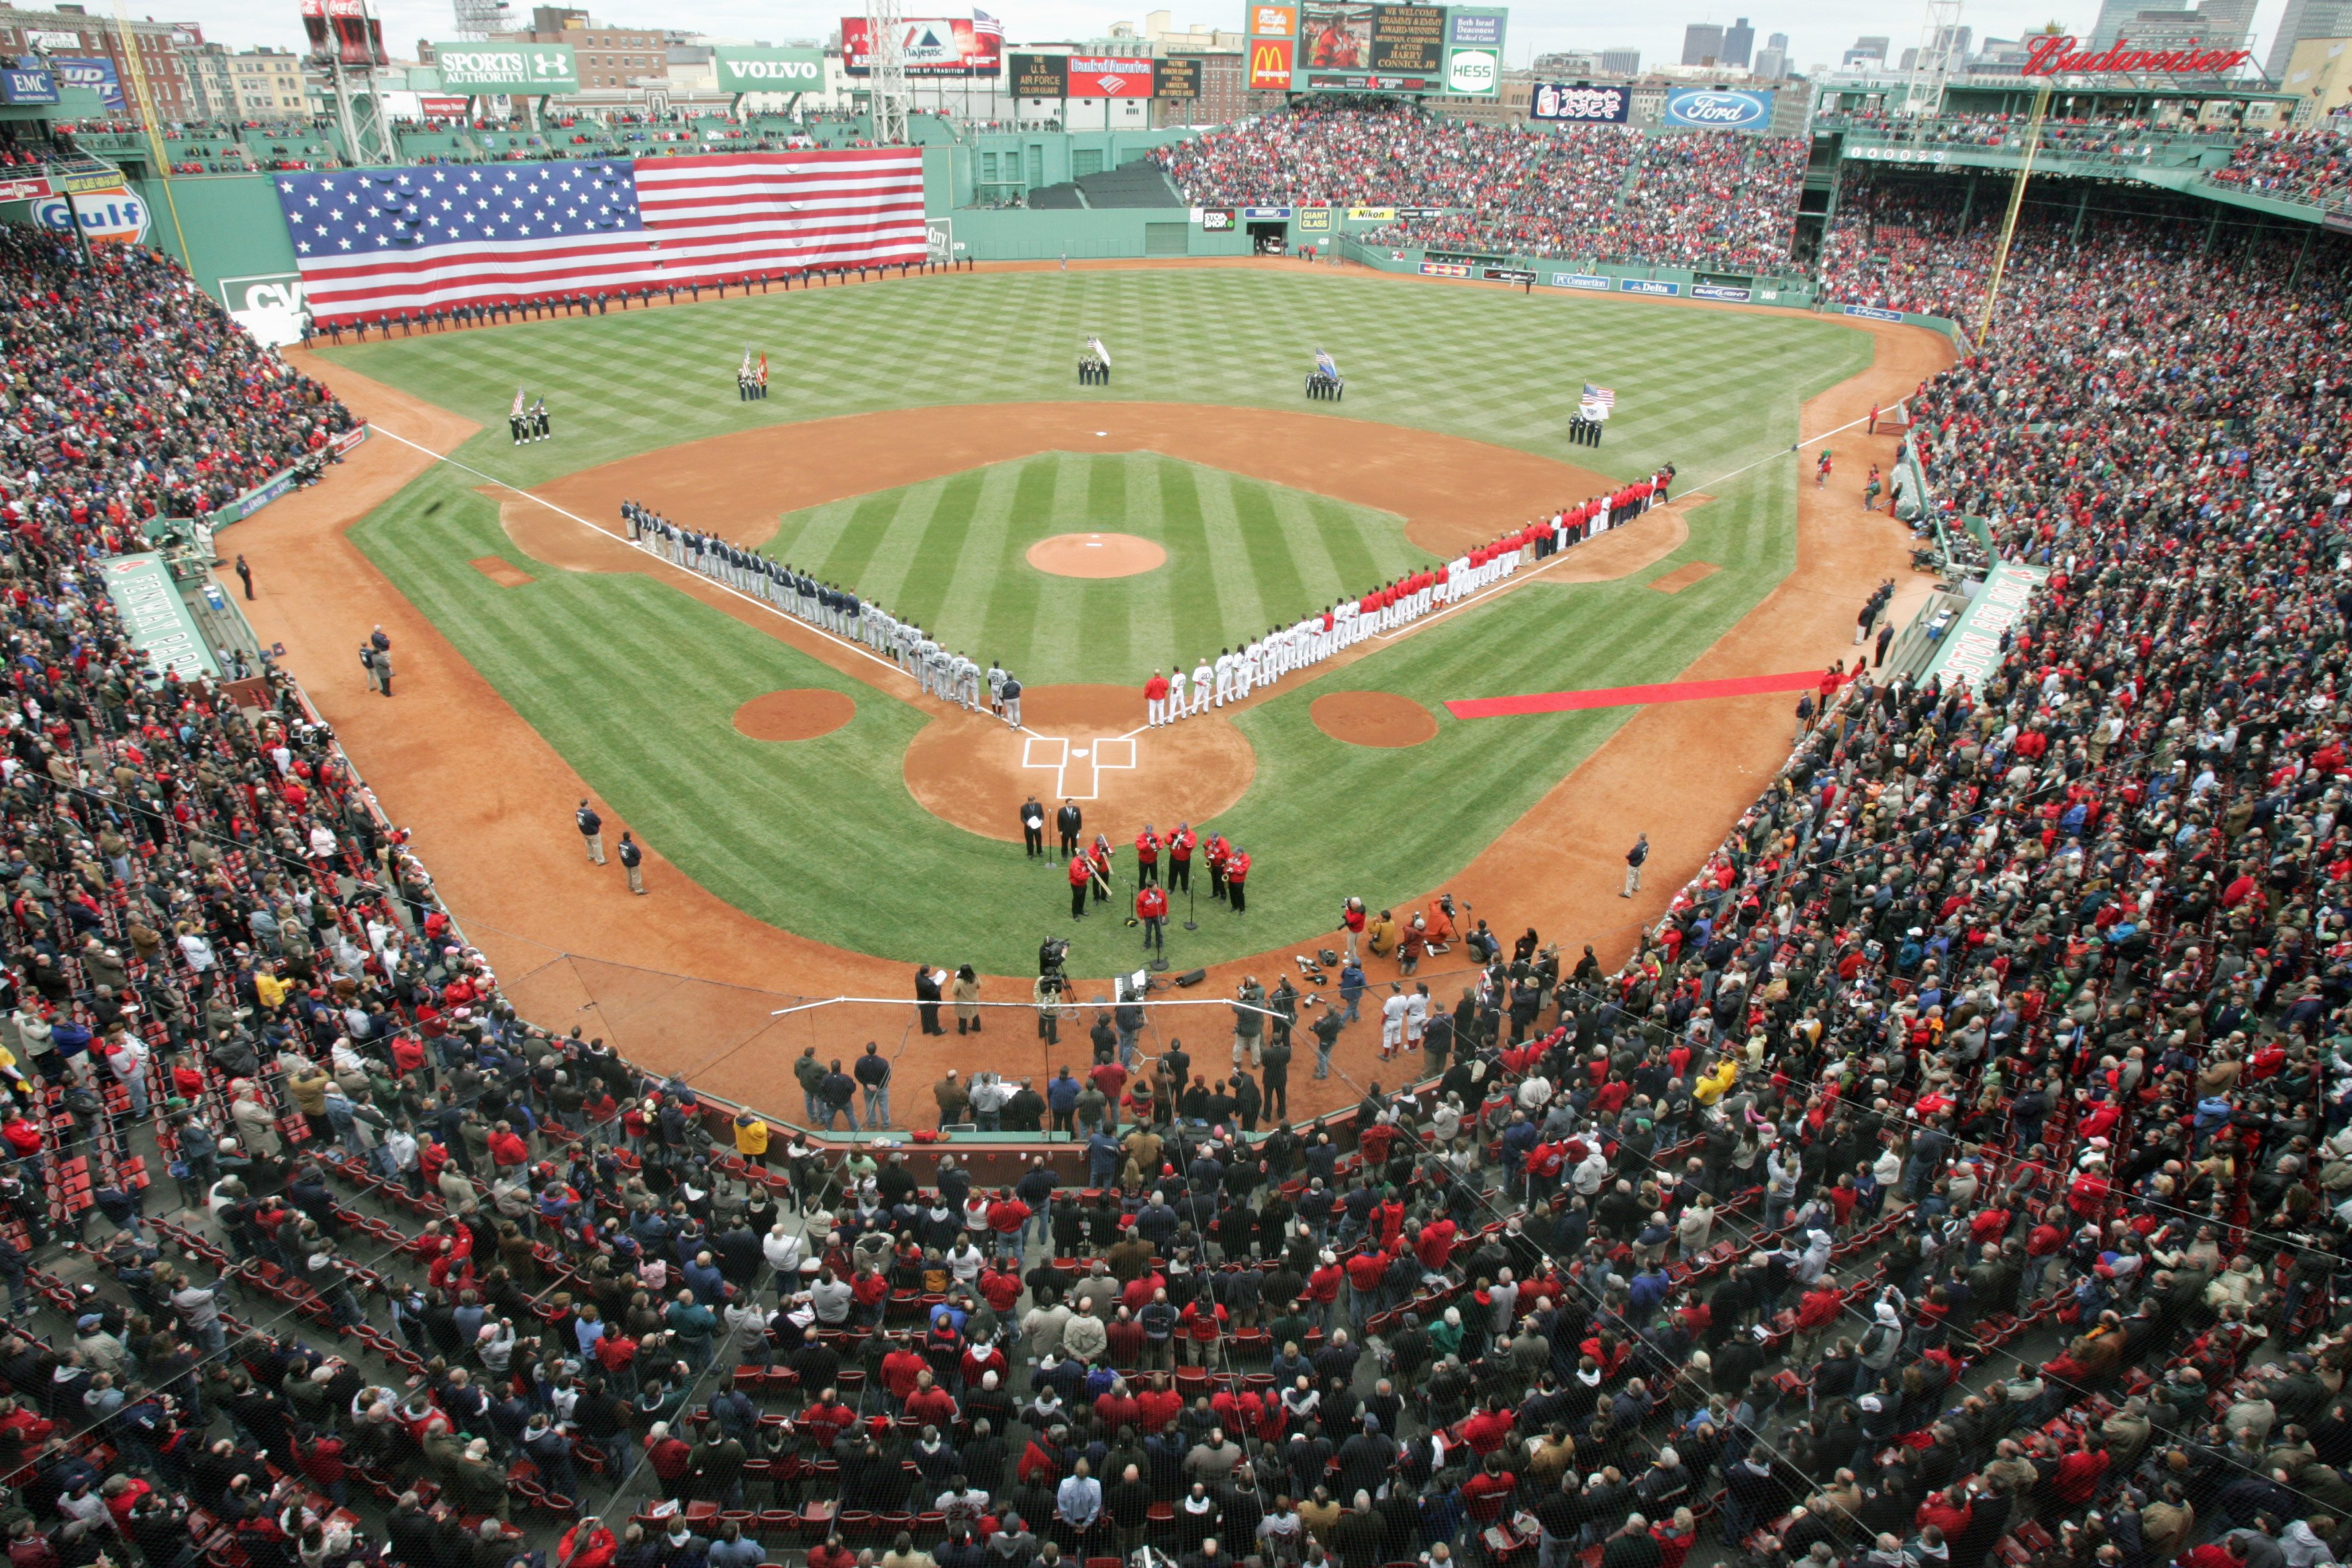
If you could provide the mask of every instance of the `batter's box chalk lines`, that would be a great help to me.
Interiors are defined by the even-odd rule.
[[[1095,738],[1075,745],[1071,738],[1031,734],[1024,741],[1023,769],[1052,770],[1056,774],[1053,795],[1065,799],[1089,800],[1099,798],[1100,775],[1107,771],[1134,771],[1139,763],[1136,742],[1129,737]]]

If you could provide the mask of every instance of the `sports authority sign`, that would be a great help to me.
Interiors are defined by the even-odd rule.
[[[442,85],[447,91],[490,95],[526,96],[572,93],[579,89],[574,50],[570,45],[495,45],[471,41],[453,41],[433,45]]]
[[[2079,50],[2074,36],[2047,36],[2032,39],[2021,74],[2031,76],[2145,72],[2206,75],[2228,72],[2252,58],[2249,49],[2204,48],[2195,38],[2180,47],[2151,50],[2129,47],[2127,38],[2119,36],[2113,46],[2104,50]]]

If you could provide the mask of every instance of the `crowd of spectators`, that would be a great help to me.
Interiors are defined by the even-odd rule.
[[[1305,105],[1155,151],[1153,156],[1191,205],[1281,205],[1312,200],[1340,206],[1427,208],[1361,234],[1366,244],[1507,252],[1528,256],[1762,271],[1787,266],[1807,153],[1802,139],[1710,132],[1650,134],[1619,125],[1507,126],[1434,119],[1410,108]]]
[[[2213,182],[2297,200],[2329,205],[2340,203],[2352,194],[2352,143],[2341,131],[2280,131],[2248,136],[2237,144],[2228,165],[2207,175]]]
[[[0,229],[0,342],[5,342],[9,380],[0,395],[0,519],[11,523],[56,518],[92,532],[102,551],[134,549],[141,526],[152,519],[203,517],[290,468],[314,475],[329,458],[330,443],[355,422],[324,388],[257,344],[179,268],[158,253],[130,247],[96,247],[86,262],[72,245],[37,229]]]
[[[98,579],[143,497],[164,502],[263,424],[337,428],[338,408],[299,377],[182,363],[227,331],[168,265],[13,244],[10,416],[72,447],[12,458],[0,584],[12,699],[0,736],[5,1035],[0,1468],[21,1482],[7,1526],[14,1568],[192,1564],[507,1568],[551,1522],[562,1568],[751,1568],[790,1546],[820,1568],[1029,1568],[1159,1546],[1187,1568],[1493,1561],[1678,1568],[1692,1551],[1854,1568],[2318,1568],[2352,1546],[2352,1337],[2337,1286],[2352,1190],[2352,826],[2345,822],[2345,258],[2204,255],[2177,226],[2106,222],[2028,233],[1996,337],[1912,401],[1938,505],[1987,516],[2003,554],[2048,572],[1981,683],[1916,684],[1861,665],[1826,674],[1789,762],[1618,971],[1476,921],[1452,958],[1365,930],[1341,973],[1401,1027],[1421,998],[1420,1042],[1332,1126],[1297,1129],[1234,1086],[1267,1070],[1310,1014],[1286,979],[1201,1057],[1105,1016],[1086,1061],[1034,1096],[1084,1153],[1084,1181],[1040,1162],[992,1189],[948,1158],[807,1143],[518,1019],[289,680],[274,675],[261,712],[142,669]],[[638,1468],[676,1511],[578,1520]],[[149,1147],[182,1200],[160,1220],[142,1213]],[[53,1230],[95,1247],[62,1275]]]
[[[1817,268],[1827,298],[1840,303],[1935,314],[1947,305],[1965,310],[1969,299],[1979,299],[1989,277],[2001,210],[1993,197],[1971,204],[1963,182],[1944,180],[1904,182],[1873,180],[1849,174],[1843,184],[1838,209],[1824,236]]]

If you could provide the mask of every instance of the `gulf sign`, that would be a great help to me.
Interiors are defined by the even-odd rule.
[[[136,244],[147,235],[151,219],[145,202],[123,187],[73,195],[50,196],[34,203],[30,210],[34,224],[58,234],[73,234],[78,210],[81,233],[89,244]]]
[[[1150,99],[1153,89],[1153,62],[1149,58],[1128,58],[1074,55],[1067,58],[1067,96],[1076,98]]]
[[[1291,86],[1296,39],[1258,37],[1250,40],[1249,88],[1254,90],[1287,91]]]

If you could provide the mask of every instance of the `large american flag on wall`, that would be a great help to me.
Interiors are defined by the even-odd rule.
[[[920,151],[913,149],[878,148],[478,165],[436,165],[273,174],[311,312],[323,323],[438,308],[714,282],[825,268],[922,260],[926,248]]]

